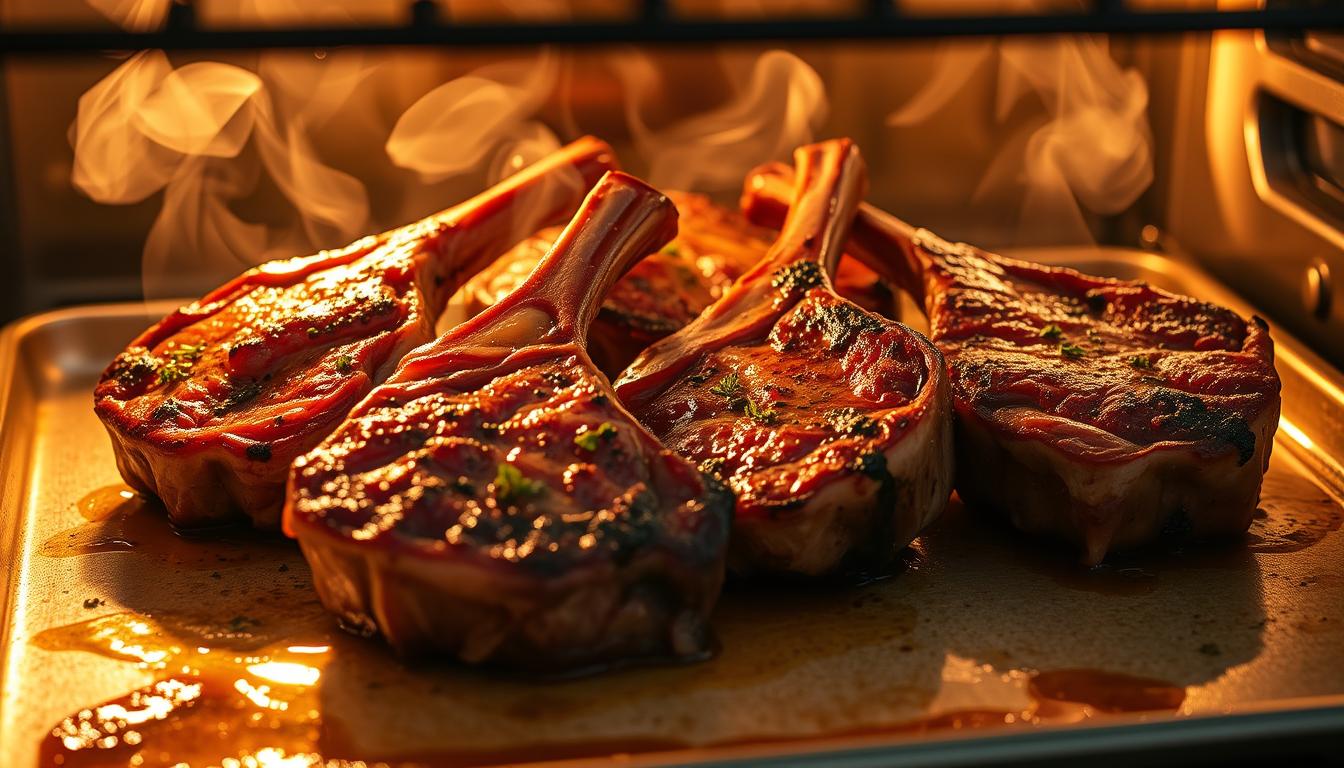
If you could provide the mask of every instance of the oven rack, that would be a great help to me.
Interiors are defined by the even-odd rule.
[[[1266,8],[1229,10],[1139,10],[1124,0],[1092,0],[1090,8],[1067,12],[954,15],[913,14],[903,10],[898,0],[868,0],[858,12],[843,15],[726,19],[708,19],[679,14],[668,0],[640,0],[625,18],[542,22],[454,22],[440,0],[411,0],[404,23],[333,26],[210,27],[201,23],[192,0],[173,1],[160,28],[146,31],[121,30],[110,24],[96,28],[16,26],[0,30],[0,56],[35,56],[154,49],[177,50],[231,50],[365,46],[480,47],[534,45],[594,45],[624,43],[653,45],[854,40],[887,41],[944,37],[1102,33],[1109,34],[1172,34],[1233,29],[1257,29],[1273,32],[1344,29],[1344,3],[1301,1],[1268,3]]]

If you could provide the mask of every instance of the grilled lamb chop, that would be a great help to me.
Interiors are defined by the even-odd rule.
[[[614,163],[608,145],[585,137],[469,201],[411,225],[312,256],[270,262],[250,270],[148,329],[109,365],[95,391],[96,411],[111,437],[119,470],[129,486],[162,499],[174,524],[194,528],[250,519],[259,528],[278,526],[287,469],[293,458],[316,445],[411,349],[433,339],[433,323],[450,295],[465,281],[524,236],[572,214],[590,185]]]
[[[947,358],[957,419],[958,493],[969,504],[1000,511],[1023,531],[1061,537],[1080,545],[1084,564],[1098,564],[1109,550],[1134,547],[1171,533],[1201,537],[1242,534],[1251,522],[1278,421],[1280,385],[1266,323],[1256,316],[1247,322],[1228,309],[1160,290],[1140,282],[1106,279],[1002,257],[962,244],[951,244],[865,204],[858,215],[849,247],[925,304],[933,340]],[[784,217],[791,171],[777,165],[758,170],[748,180],[743,206],[754,220],[767,223]]]
[[[588,341],[588,351],[603,372],[613,377],[625,369],[643,348],[685,326],[722,295],[734,281],[765,256],[775,232],[749,224],[740,214],[714,204],[704,195],[666,191],[680,213],[677,239],[635,265],[613,288],[604,301]],[[517,287],[549,249],[560,230],[552,227],[525,240],[468,283],[468,312],[475,315]],[[848,255],[842,259],[834,281],[838,293],[861,306],[889,317],[896,317],[897,305],[893,291],[870,269]]]
[[[695,656],[706,650],[706,621],[722,584],[731,492],[664,447],[624,409],[581,345],[605,294],[625,269],[675,234],[676,211],[666,197],[625,174],[610,173],[600,182],[527,282],[491,308],[407,357],[388,381],[372,392],[330,438],[294,464],[285,514],[285,530],[300,542],[325,605],[349,624],[380,632],[401,653],[439,653],[470,662],[559,671],[607,661],[655,655]]]
[[[835,294],[829,283],[866,181],[861,157],[850,142],[842,140],[807,147],[795,153],[800,175],[787,221],[769,254],[692,323],[644,351],[615,386],[624,403],[669,446],[727,480],[738,496],[729,559],[735,571],[819,575],[881,566],[940,513],[948,500],[952,475],[951,430],[947,383],[942,357],[927,340],[905,326],[862,309]]]

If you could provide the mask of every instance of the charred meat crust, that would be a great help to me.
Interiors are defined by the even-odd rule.
[[[958,491],[970,503],[999,509],[1024,530],[1058,535],[1082,544],[1084,561],[1096,564],[1110,547],[1137,546],[1167,530],[1185,527],[1198,536],[1245,529],[1252,513],[1277,422],[1279,387],[1267,325],[1258,317],[1247,322],[1228,309],[1133,282],[1099,277],[997,256],[963,244],[953,244],[866,205],[860,209],[849,248],[884,277],[923,300],[933,340],[946,357],[957,417]],[[751,174],[744,189],[743,208],[754,221],[769,224],[782,220],[791,186],[788,169],[772,164]]]
[[[1244,464],[1256,452],[1256,436],[1248,424],[1267,408],[1277,408],[1278,380],[1272,364],[1272,345],[1262,324],[1245,322],[1225,308],[1166,293],[1143,284],[1087,276],[1068,269],[1042,267],[943,243],[923,234],[916,242],[927,251],[926,292],[935,341],[949,358],[954,396],[965,408],[986,412],[1006,407],[1034,407],[1046,415],[1071,420],[1116,437],[1138,452],[1146,445],[1173,441],[1196,443],[1204,454],[1232,453]],[[1078,450],[1079,460],[1122,461],[1126,450],[1101,450],[1085,439],[1065,444]]]
[[[323,450],[298,460],[293,495],[294,513],[330,528],[336,535],[416,550],[473,550],[490,559],[506,561],[551,577],[585,560],[606,558],[619,564],[643,547],[667,542],[665,503],[640,468],[664,452],[646,444],[597,381],[572,359],[504,374],[490,382],[488,394],[433,392],[414,397],[367,401],[356,420],[335,434]],[[556,475],[544,483],[526,474],[504,474],[516,449],[531,457],[533,474]],[[706,550],[681,552],[698,562],[715,557],[711,543]],[[391,457],[408,471],[385,470]],[[591,441],[582,440],[601,431],[603,436]]]
[[[552,672],[657,654],[695,659],[707,650],[709,616],[723,577],[732,498],[725,489],[663,446],[623,408],[576,338],[586,336],[604,294],[629,265],[675,233],[676,212],[665,197],[632,177],[611,173],[594,188],[573,221],[522,287],[409,357],[322,445],[295,461],[285,513],[285,529],[302,543],[324,604],[351,623],[380,633],[402,653],[450,655],[467,662]]]
[[[958,415],[958,491],[968,503],[998,510],[1022,530],[1076,541],[1086,564],[1098,564],[1109,550],[1141,546],[1157,539],[1177,521],[1197,538],[1238,533],[1249,525],[1277,423],[1279,381],[1273,366],[1273,349],[1263,322],[1247,322],[1225,308],[1163,292],[1144,284],[1088,276],[1072,270],[1038,266],[917,235],[916,244],[924,250],[926,296],[935,341],[948,357]]]
[[[869,312],[834,294],[827,266],[837,235],[832,236],[856,176],[849,147],[841,142],[808,152],[829,153],[813,169],[819,180],[794,224],[786,224],[777,245],[692,324],[645,351],[617,381],[617,392],[647,426],[673,449],[725,480],[737,495],[729,565],[736,572],[777,575],[827,576],[844,569],[882,566],[944,508],[950,491],[952,450],[947,381],[942,358],[927,340],[903,325]]]
[[[110,434],[123,478],[139,491],[161,498],[176,526],[209,527],[245,519],[264,529],[277,527],[288,464],[292,458],[315,445],[368,390],[373,374],[430,337],[417,293],[407,289],[387,324],[373,328],[373,338],[333,340],[324,345],[307,343],[301,352],[276,361],[270,371],[255,376],[230,370],[232,320],[229,306],[220,305],[205,313],[183,310],[195,319],[180,331],[163,333],[160,326],[148,331],[144,340],[155,347],[133,346],[112,362],[95,392],[95,409]],[[258,286],[255,293],[276,292],[274,286]],[[194,350],[190,357],[172,353],[184,347]]]
[[[732,505],[731,491],[712,478],[703,479],[703,527],[696,529],[697,541],[691,549],[651,541],[574,567],[558,568],[558,561],[541,559],[508,564],[509,574],[497,566],[464,565],[444,570],[442,558],[418,549],[387,549],[371,558],[367,549],[339,536],[299,536],[322,601],[349,626],[383,634],[401,655],[412,657],[449,653],[466,662],[514,672],[577,673],[617,660],[635,660],[653,657],[695,659],[705,655],[712,641],[708,621],[724,579],[724,557]]]
[[[246,272],[197,301],[177,310],[143,333],[108,366],[95,389],[95,411],[108,430],[125,480],[133,487],[162,499],[175,525],[204,528],[244,520],[264,529],[277,527],[287,466],[293,458],[314,446],[410,350],[433,338],[433,318],[461,282],[525,233],[514,231],[516,197],[556,173],[574,170],[592,180],[611,163],[610,148],[592,138],[579,140],[469,202],[405,227],[311,256],[270,262]],[[575,189],[529,209],[543,225],[574,211],[581,190]]]

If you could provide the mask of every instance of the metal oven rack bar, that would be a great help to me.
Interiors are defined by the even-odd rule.
[[[578,45],[621,43],[660,44],[697,44],[723,42],[852,40],[891,40],[959,36],[1029,35],[1073,33],[1170,34],[1230,29],[1260,29],[1277,32],[1344,28],[1344,5],[1319,3],[1276,5],[1256,10],[1138,11],[1122,0],[1094,0],[1089,10],[1066,13],[1053,12],[947,16],[906,13],[892,0],[869,0],[860,12],[842,16],[715,20],[680,16],[667,0],[643,0],[626,19],[536,23],[453,23],[438,0],[415,0],[409,3],[406,23],[362,26],[309,26],[208,28],[200,25],[190,0],[172,3],[162,28],[153,31],[126,31],[113,28],[13,28],[0,30],[0,56],[62,55],[139,49],[202,50],[360,46],[430,46],[471,47],[545,44]]]

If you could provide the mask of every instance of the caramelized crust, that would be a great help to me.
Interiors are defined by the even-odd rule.
[[[1067,269],[1042,267],[948,244],[922,231],[914,241],[929,263],[923,277],[932,334],[947,358],[960,429],[959,457],[969,469],[959,474],[958,490],[967,502],[1003,511],[1021,529],[1078,540],[1086,563],[1100,563],[1108,550],[1142,545],[1164,534],[1203,537],[1242,533],[1250,524],[1268,461],[1279,412],[1279,383],[1266,324],[1257,317],[1248,323],[1229,310],[1138,283],[1092,277]]]
[[[1202,537],[1241,534],[1250,524],[1278,422],[1280,386],[1266,323],[1255,317],[1248,322],[1227,309],[1134,282],[1088,276],[1071,269],[1040,266],[949,243],[868,206],[861,207],[849,247],[883,275],[924,301],[933,339],[947,359],[957,422],[957,490],[968,503],[1001,511],[1023,530],[1057,536],[1079,544],[1085,564],[1100,563],[1109,549],[1140,546],[1165,535]],[[764,224],[781,220],[786,210],[789,170],[778,165],[761,168],[749,178],[742,201],[749,217]]]
[[[923,232],[915,243],[930,256],[924,279],[932,334],[950,361],[953,387],[965,409],[983,413],[1015,406],[1034,406],[1046,416],[1096,428],[1073,435],[1059,447],[1091,462],[1126,458],[1137,446],[1172,441],[1198,442],[1208,453],[1234,452],[1240,464],[1249,460],[1257,443],[1248,423],[1276,399],[1278,389],[1266,327],[1258,318],[1249,324],[1225,308],[1160,291],[1145,284],[1092,277],[1067,269],[1049,268],[951,246]],[[1047,426],[1022,416],[1013,419],[1025,433]]]
[[[860,466],[877,445],[898,441],[911,424],[912,404],[929,380],[924,351],[917,338],[898,326],[888,324],[824,290],[813,290],[775,325],[763,343],[722,348],[705,354],[694,371],[659,393],[640,413],[646,424],[681,453],[696,462],[707,462],[738,494],[737,518],[777,515],[811,497],[828,473]]]
[[[609,288],[629,265],[673,236],[677,214],[665,197],[624,174],[609,174],[591,193],[577,216],[526,282],[488,310],[408,356],[389,380],[370,394],[328,440],[295,462],[285,514],[286,531],[300,541],[324,604],[352,625],[379,632],[401,653],[446,655],[465,661],[555,671],[651,656],[698,657],[708,649],[708,618],[722,583],[731,501],[728,490],[664,447],[623,408],[580,344]]]
[[[110,434],[121,474],[135,489],[162,499],[175,525],[190,527],[246,521],[267,528],[277,526],[289,461],[321,440],[374,385],[383,379],[409,350],[433,338],[433,322],[452,291],[528,232],[517,231],[521,220],[547,224],[572,213],[586,189],[612,162],[609,147],[591,138],[574,143],[470,201],[409,226],[313,256],[270,262],[248,271],[198,301],[177,310],[141,335],[109,365],[95,389],[95,409]]]
[[[905,326],[859,307],[835,293],[829,281],[862,179],[862,163],[847,141],[799,149],[798,162],[807,164],[807,183],[798,187],[790,217],[773,249],[690,325],[645,350],[617,382],[617,392],[636,415],[670,446],[726,480],[737,496],[729,565],[742,572],[818,575],[882,567],[944,508],[950,491],[952,450],[947,381],[941,357],[926,339]]]
[[[429,556],[453,551],[454,556],[512,563],[536,577],[552,577],[572,568],[628,558],[648,541],[694,563],[713,563],[713,547],[695,538],[699,505],[692,495],[694,474],[681,465],[659,461],[665,451],[626,424],[628,419],[607,393],[608,388],[576,354],[566,359],[543,360],[502,374],[466,391],[384,387],[317,450],[303,458],[294,488],[293,514],[329,528],[334,535],[410,554]],[[520,478],[500,477],[500,466],[515,467]],[[680,510],[672,515],[660,514],[666,505]],[[667,477],[680,468],[685,476]]]

